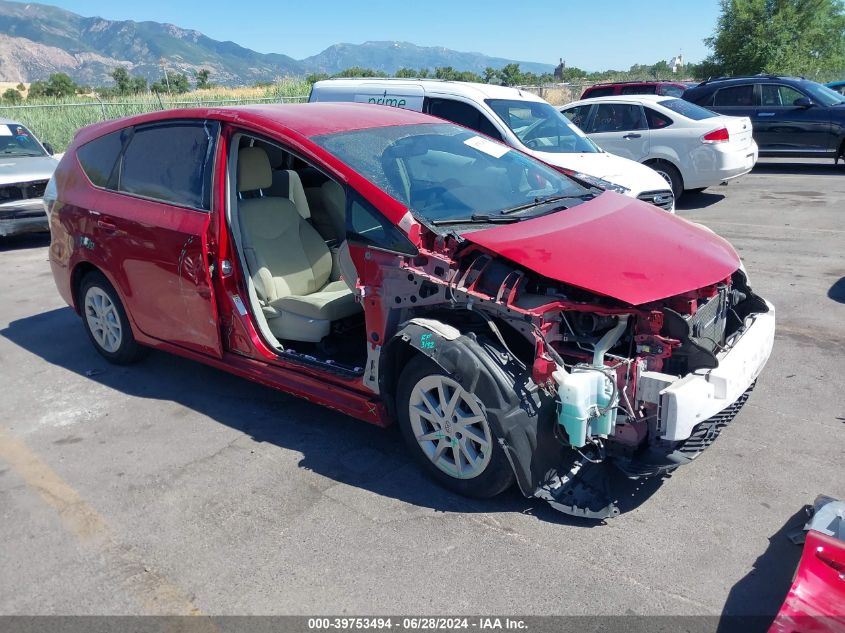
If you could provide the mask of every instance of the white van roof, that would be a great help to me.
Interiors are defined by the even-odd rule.
[[[486,99],[510,99],[540,102],[545,102],[542,98],[530,92],[518,88],[479,83],[432,79],[380,78],[340,78],[321,80],[314,84],[312,91],[318,91],[322,88],[330,89],[359,87],[363,84],[370,86],[382,85],[386,88],[390,87],[394,91],[403,87],[414,87],[421,88],[428,94],[445,94],[461,96],[478,101]]]

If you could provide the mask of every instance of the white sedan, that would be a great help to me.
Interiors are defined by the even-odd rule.
[[[654,95],[631,95],[593,98],[574,102],[560,108],[561,112],[580,128],[599,146],[609,152],[650,166],[670,183],[676,200],[686,191],[697,191],[746,174],[752,169],[758,158],[758,148],[752,137],[752,123],[748,117],[723,116],[678,98]]]

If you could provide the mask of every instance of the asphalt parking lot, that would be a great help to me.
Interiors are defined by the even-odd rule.
[[[774,614],[787,591],[800,550],[784,537],[803,507],[821,492],[844,499],[845,409],[845,167],[831,162],[761,160],[753,174],[680,201],[679,215],[705,224],[731,241],[744,258],[754,289],[777,305],[778,332],[773,355],[752,397],[732,426],[696,461],[666,480],[625,488],[624,514],[603,525],[571,519],[513,491],[491,501],[472,501],[449,494],[428,481],[409,462],[398,432],[374,428],[308,403],[177,357],[155,352],[139,365],[123,368],[108,365],[90,346],[78,318],[58,297],[47,262],[47,237],[37,236],[0,241],[0,607],[0,614],[535,614]]]

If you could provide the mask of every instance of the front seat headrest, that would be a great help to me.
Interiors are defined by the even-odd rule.
[[[270,163],[267,154],[264,149],[257,147],[244,147],[239,150],[238,159],[238,192],[252,191],[260,189],[266,189],[272,185],[272,175]]]

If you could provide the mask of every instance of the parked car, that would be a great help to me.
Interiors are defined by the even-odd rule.
[[[655,204],[666,210],[674,211],[674,200],[666,184],[653,173],[636,163],[605,152],[587,139],[581,131],[560,115],[554,107],[532,93],[514,88],[473,83],[433,80],[367,79],[333,79],[317,82],[313,85],[309,102],[361,102],[405,108],[427,113],[468,127],[534,156],[590,183]]]
[[[758,156],[757,146],[752,137],[751,121],[746,117],[722,116],[678,98],[649,95],[602,97],[574,102],[561,108],[561,112],[587,133],[588,137],[608,152],[645,164],[657,171],[670,185],[677,201],[685,190],[700,190],[746,174],[753,168]]]
[[[836,81],[825,84],[827,87],[841,94],[845,95],[845,81]]]
[[[769,633],[791,633],[798,631],[813,633],[845,633],[845,503],[820,494],[809,510],[810,517],[798,542],[803,541],[803,552],[791,586],[781,607],[769,629]]]
[[[52,239],[48,256],[60,295],[78,312],[94,348],[111,363],[129,363],[147,346],[172,352],[307,399],[379,426],[397,421],[415,459],[441,484],[464,495],[491,497],[516,482],[525,495],[542,498],[566,513],[603,518],[619,513],[611,492],[595,482],[610,462],[633,478],[660,475],[694,459],[742,407],[768,358],[774,338],[774,308],[753,292],[734,248],[712,232],[643,202],[581,183],[531,157],[466,128],[409,110],[360,104],[321,103],[168,110],[97,124],[79,131],[54,175],[55,195],[48,198]]]
[[[48,230],[47,218],[42,200],[44,190],[58,162],[52,155],[54,150],[47,144],[43,144],[24,126],[17,122],[0,118],[0,237],[32,232]]]
[[[754,137],[761,156],[792,157],[831,157],[837,162],[845,151],[845,96],[811,80],[770,75],[757,75],[748,77],[709,80],[685,92],[683,99],[723,114],[748,117],[752,120]]]
[[[602,83],[587,87],[581,95],[580,100],[607,96],[647,94],[680,97],[686,89],[696,84],[695,83],[661,80],[652,81],[627,81]]]

